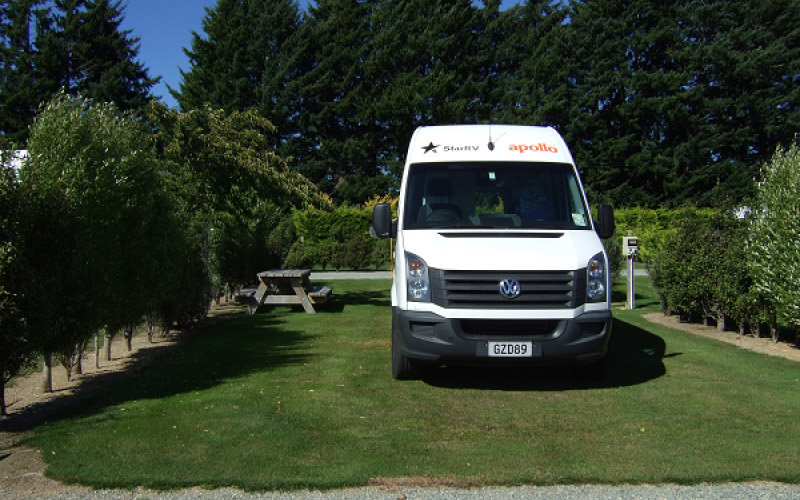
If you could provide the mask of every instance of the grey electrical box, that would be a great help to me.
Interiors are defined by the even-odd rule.
[[[623,255],[627,257],[631,256],[636,254],[638,250],[638,238],[634,236],[626,236],[621,239],[623,240],[622,245]]]

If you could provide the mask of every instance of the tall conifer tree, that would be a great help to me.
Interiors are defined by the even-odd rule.
[[[113,102],[122,110],[142,108],[151,97],[150,90],[157,80],[149,77],[146,68],[136,60],[138,49],[138,38],[130,37],[130,31],[122,30],[123,9],[121,0],[54,0],[56,8],[52,16],[54,28],[41,43],[47,43],[52,50],[60,56],[58,60],[49,59],[50,67],[45,69],[45,73],[57,76],[57,85],[71,93],[77,93],[101,102]]]
[[[743,0],[719,1],[689,3],[686,39],[690,49],[695,111],[704,117],[696,133],[703,141],[702,155],[680,171],[681,197],[709,203],[708,194],[715,191],[738,200],[752,194],[753,180],[761,164],[769,159],[777,146],[788,147],[797,140],[797,132],[800,128],[800,0],[779,0],[755,3]]]
[[[22,145],[27,135],[27,128],[36,110],[40,100],[37,91],[33,54],[34,40],[31,35],[35,32],[37,0],[18,0],[5,3],[0,9],[0,20],[2,27],[0,34],[0,131],[6,140]]]
[[[273,141],[276,148],[296,132],[291,121],[292,113],[285,88],[297,72],[296,50],[299,42],[297,38],[301,20],[299,9],[295,0],[221,0],[214,9],[207,9],[203,24],[205,36],[193,31],[191,49],[183,49],[190,61],[191,69],[181,72],[183,79],[178,91],[170,89],[183,110],[200,109],[207,103],[228,113],[255,109],[277,127],[277,135]]]
[[[366,64],[372,99],[361,108],[360,120],[365,123],[376,123],[380,125],[378,157],[383,167],[399,176],[406,147],[413,131],[417,126],[490,120],[492,104],[489,80],[497,75],[493,60],[496,28],[492,24],[498,16],[500,2],[490,1],[482,9],[467,1],[408,1],[386,0],[377,4],[372,23],[374,34],[370,41]]]
[[[500,76],[501,91],[497,99],[501,104],[498,110],[499,120],[507,123],[558,126],[563,125],[571,111],[571,96],[567,87],[571,61],[564,22],[568,12],[566,7],[554,4],[551,0],[531,0],[505,12],[502,19],[503,34],[498,59],[503,64]]]
[[[624,205],[654,205],[670,200],[675,194],[668,189],[674,185],[676,150],[673,143],[676,137],[669,128],[670,121],[686,111],[679,98],[686,89],[688,75],[682,64],[685,60],[685,44],[682,40],[678,12],[679,2],[663,2],[652,0],[622,3],[611,0],[591,0],[574,5],[564,33],[566,43],[559,45],[566,51],[559,55],[571,64],[565,82],[570,91],[566,95],[573,107],[563,125],[563,131],[572,145],[573,153],[585,169],[587,182],[600,199]]]
[[[361,118],[368,110],[374,97],[374,80],[367,77],[365,62],[373,34],[372,17],[377,1],[349,0],[322,0],[310,8],[304,34],[305,41],[299,62],[306,68],[305,73],[292,83],[289,92],[294,94],[299,123],[303,134],[294,144],[299,171],[340,201],[360,202],[387,188],[387,184],[377,185],[384,179],[377,164],[377,151],[379,137],[376,133],[377,125],[374,121],[366,121]]]
[[[8,3],[9,21],[7,43],[3,48],[3,86],[0,90],[0,98],[5,105],[0,108],[0,131],[22,141],[27,137],[27,129],[40,103],[45,102],[62,89],[71,94],[80,94],[100,102],[113,102],[122,110],[140,109],[151,97],[150,90],[157,80],[149,77],[147,69],[136,60],[139,40],[121,28],[123,6],[121,0],[55,0],[51,3],[35,0],[15,0]]]

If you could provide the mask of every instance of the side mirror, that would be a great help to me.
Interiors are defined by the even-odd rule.
[[[371,228],[370,233],[379,238],[392,238],[396,237],[396,227],[393,225],[392,220],[391,208],[389,204],[382,203],[374,206],[373,210]]]
[[[610,205],[604,204],[599,204],[597,218],[595,222],[595,228],[597,233],[600,238],[605,239],[610,238],[615,233],[615,226],[613,209]]]

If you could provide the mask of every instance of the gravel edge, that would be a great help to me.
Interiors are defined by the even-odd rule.
[[[734,484],[704,484],[691,486],[671,485],[572,486],[533,487],[529,486],[507,487],[488,487],[469,489],[442,487],[408,488],[397,490],[380,487],[351,488],[338,490],[255,493],[248,493],[233,489],[203,490],[198,488],[165,492],[157,492],[143,489],[127,490],[91,490],[79,487],[62,487],[60,492],[22,491],[0,492],[5,500],[25,500],[29,498],[71,500],[295,500],[303,499],[314,500],[495,500],[503,499],[524,500],[615,500],[619,499],[642,500],[687,500],[691,499],[726,500],[755,500],[759,499],[780,500],[795,500],[800,498],[800,485],[765,482]]]

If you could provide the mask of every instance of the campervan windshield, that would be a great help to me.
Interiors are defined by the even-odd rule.
[[[478,229],[558,229],[563,230],[590,229],[589,213],[572,165],[560,163],[489,162],[421,163],[411,165],[408,172],[403,229],[473,228]]]

